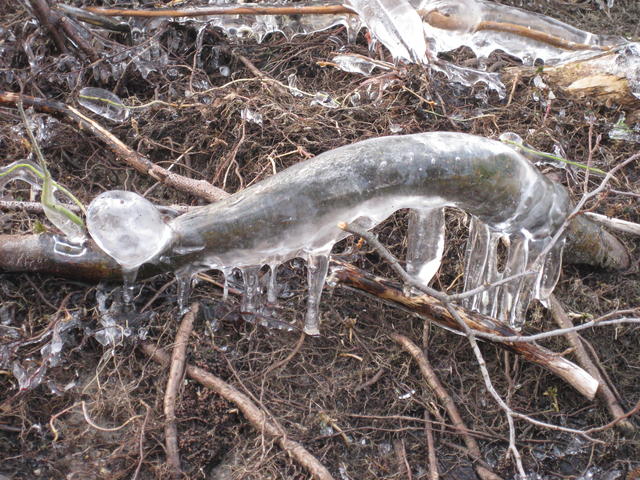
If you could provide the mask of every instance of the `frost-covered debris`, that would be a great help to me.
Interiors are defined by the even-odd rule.
[[[112,348],[123,344],[128,340],[145,340],[148,332],[148,325],[152,316],[152,312],[147,312],[142,314],[134,312],[126,312],[118,291],[119,289],[108,290],[101,286],[96,293],[96,299],[99,315],[99,324],[95,330],[91,331],[91,335],[103,346]]]
[[[80,324],[81,317],[80,312],[76,311],[71,316],[70,320],[60,321],[56,323],[51,334],[51,340],[41,348],[40,352],[43,359],[44,363],[48,363],[51,367],[57,366],[61,359],[60,354],[63,350],[64,346],[70,341],[69,333],[72,329],[77,328]]]

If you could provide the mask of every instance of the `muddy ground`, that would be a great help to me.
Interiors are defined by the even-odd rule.
[[[125,36],[93,29],[87,39],[100,57],[96,63],[68,43],[64,56],[21,1],[0,4],[0,89],[77,104],[78,91],[85,85],[109,89],[131,105],[144,105],[156,99],[166,101],[135,110],[123,124],[93,116],[128,146],[181,175],[207,180],[231,194],[307,157],[357,140],[396,133],[449,130],[493,137],[511,130],[542,151],[561,146],[569,159],[586,163],[590,144],[599,143],[592,156],[592,165],[606,171],[637,151],[637,144],[609,139],[608,133],[623,109],[567,99],[558,92],[550,104],[529,78],[516,81],[510,103],[479,85],[470,90],[415,66],[400,67],[394,76],[367,78],[324,65],[338,50],[370,55],[363,33],[350,45],[341,27],[289,40],[274,34],[258,45],[254,40],[230,41],[215,28],[205,30],[199,47],[195,27],[166,21],[134,35],[133,44],[149,46],[151,60],[141,67],[124,55],[124,68],[112,68],[113,56],[130,48]],[[481,449],[484,461],[502,478],[513,478],[517,471],[507,452],[509,430],[505,415],[487,392],[467,340],[359,293],[338,287],[324,290],[321,337],[305,339],[295,356],[287,358],[299,341],[305,298],[304,263],[294,261],[281,271],[283,287],[276,319],[296,327],[291,332],[260,326],[241,316],[238,296],[223,301],[217,274],[199,283],[191,298],[202,306],[191,337],[187,360],[236,386],[281,423],[291,437],[303,445],[339,479],[429,479],[426,427],[433,431],[439,474],[446,479],[474,479],[473,461],[440,402],[425,383],[413,359],[388,337],[390,332],[399,332],[421,345]],[[171,347],[179,321],[174,278],[164,274],[141,282],[134,301],[139,314],[130,318],[132,335],[114,348],[101,345],[95,336],[101,314],[97,296],[117,296],[117,285],[87,283],[31,273],[0,273],[0,340],[5,347],[0,358],[0,477],[15,479],[170,479],[165,457],[163,399],[168,371],[145,357],[137,346],[144,332],[148,342]],[[241,415],[236,407],[192,380],[184,380],[176,404],[178,443],[185,479],[309,478],[309,474]],[[202,199],[161,185],[128,167],[91,134],[47,115],[30,113],[46,126],[42,146],[53,175],[86,204],[105,189],[138,191],[157,204],[201,205]],[[517,444],[527,472],[546,478],[633,479],[640,478],[640,434],[611,428],[592,435],[598,442],[516,420]],[[495,387],[512,408],[546,422],[581,430],[602,425],[612,420],[602,402],[586,400],[552,374],[490,344],[481,345]],[[565,265],[555,294],[576,322],[640,305],[638,273],[605,272],[591,267]],[[631,324],[582,331],[628,410],[640,400],[640,328]],[[617,0],[610,10],[599,9],[596,1],[535,1],[517,4],[595,32],[636,36],[640,9],[635,0]],[[590,207],[593,211],[638,223],[639,166],[632,163]],[[459,292],[467,219],[462,212],[450,211],[444,264],[433,285],[441,291]],[[75,319],[57,365],[50,366],[37,386],[20,390],[15,364],[33,373],[43,364],[42,349],[54,324]],[[28,156],[23,126],[15,108],[0,108],[0,149],[3,165]],[[0,211],[1,233],[30,233],[54,230],[42,215],[12,210]],[[353,264],[391,278],[391,269],[368,247],[349,239],[335,249],[351,252]],[[405,251],[406,213],[400,212],[375,230],[400,259]],[[336,109],[314,104],[264,77],[286,84],[293,73],[304,92],[325,92],[339,103]],[[544,167],[545,172],[581,196],[585,179],[584,169]],[[528,311],[526,332],[539,332],[556,327],[547,309],[535,304]],[[369,83],[381,94],[369,102],[350,102],[354,92],[365,92]],[[519,61],[496,53],[488,68],[519,65]],[[638,238],[620,234],[637,264]],[[559,353],[569,346],[561,337],[541,342]],[[471,54],[460,50],[448,58],[472,65]],[[28,190],[11,190],[14,200],[30,200]],[[261,124],[241,115],[244,110],[261,114]],[[383,49],[370,53],[376,58],[390,60]],[[602,178],[592,174],[587,182],[593,189]]]

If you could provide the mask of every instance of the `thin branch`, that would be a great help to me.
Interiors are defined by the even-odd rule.
[[[275,440],[281,448],[304,468],[317,480],[333,480],[332,476],[325,466],[320,463],[314,456],[299,443],[289,438],[283,427],[274,419],[268,418],[264,411],[257,407],[248,396],[239,391],[234,387],[221,379],[203,369],[187,364],[185,370],[187,375],[218,394],[226,400],[236,405],[257,431],[265,434]],[[155,345],[144,342],[141,346],[143,352],[153,360],[162,365],[170,366],[170,356]]]
[[[57,101],[22,95],[23,103],[45,113],[56,114],[61,114],[65,120],[70,121],[89,131],[101,140],[126,163],[139,172],[145,174],[166,185],[202,198],[211,202],[226,198],[229,194],[203,180],[197,180],[177,174],[155,164],[145,156],[134,151],[97,122],[84,115],[73,107]],[[16,107],[21,98],[19,94],[0,90],[0,105]]]
[[[177,431],[175,409],[176,400],[179,388],[182,383],[186,361],[186,351],[193,325],[194,320],[198,313],[199,309],[199,303],[193,303],[188,311],[184,316],[176,335],[174,346],[171,358],[171,365],[164,396],[165,434],[165,439],[168,465],[174,478],[181,478],[181,473],[180,458],[177,437]]]

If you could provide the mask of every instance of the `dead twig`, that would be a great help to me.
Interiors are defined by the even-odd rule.
[[[314,456],[299,443],[289,438],[283,427],[274,419],[269,419],[263,410],[259,409],[247,396],[223,380],[200,368],[187,364],[185,371],[188,376],[214,391],[226,400],[236,405],[257,431],[261,432],[274,439],[284,451],[288,454],[312,475],[316,480],[333,480],[332,476],[325,466],[320,463]],[[143,343],[141,347],[144,353],[161,365],[169,366],[171,361],[168,354],[153,344]]]
[[[468,430],[453,400],[441,383],[438,378],[422,350],[407,337],[396,333],[391,333],[390,338],[400,345],[405,351],[411,355],[418,365],[423,377],[446,410],[455,428],[461,435],[470,455],[474,461],[481,461],[482,455],[479,446],[473,437],[468,434]],[[481,465],[477,465],[476,470],[479,476],[484,480],[497,480],[501,478],[487,468]]]
[[[203,180],[197,180],[177,174],[155,164],[145,156],[131,149],[101,125],[83,114],[73,107],[57,101],[24,95],[22,95],[22,101],[25,105],[30,106],[39,111],[52,114],[62,115],[65,120],[75,123],[82,129],[87,130],[107,144],[109,148],[125,162],[139,172],[150,176],[156,180],[168,186],[204,199],[211,202],[228,197],[227,193]],[[20,94],[0,90],[0,105],[16,107],[20,100]]]
[[[581,340],[580,335],[575,331],[568,331],[565,335],[573,349],[579,364],[599,381],[600,385],[597,392],[598,397],[603,401],[614,419],[621,418],[618,422],[618,426],[627,432],[631,432],[635,430],[634,424],[622,418],[624,415],[624,411],[616,396],[603,377],[597,367],[591,359]],[[557,298],[552,294],[549,300],[551,313],[554,320],[559,327],[563,329],[569,329],[573,328],[573,323],[564,310]]]
[[[199,303],[193,303],[190,307],[189,311],[185,314],[176,335],[173,351],[171,357],[171,365],[164,398],[165,432],[165,439],[168,465],[174,478],[179,478],[181,474],[180,458],[177,437],[177,431],[175,409],[176,400],[179,388],[182,382],[186,360],[186,351],[190,334],[193,328],[193,322],[199,311]]]

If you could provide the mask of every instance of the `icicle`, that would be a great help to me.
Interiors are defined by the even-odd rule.
[[[276,304],[277,302],[278,287],[277,282],[277,270],[280,263],[269,263],[270,271],[269,281],[267,293],[267,301],[271,304]]]
[[[488,226],[475,217],[472,216],[469,227],[469,237],[467,243],[465,255],[464,280],[464,291],[468,291],[480,286],[484,283],[484,277],[490,253],[490,241],[491,233]],[[478,309],[480,296],[475,295],[462,300],[463,306],[469,309]]]
[[[533,293],[532,286],[533,282],[531,277],[520,277],[500,287],[498,302],[494,302],[494,316],[500,320],[507,321],[513,328],[520,328],[524,320],[522,317],[522,312],[528,305]],[[519,235],[511,238],[511,243],[509,247],[507,262],[502,275],[503,278],[524,273],[529,265],[529,240]]]
[[[307,335],[319,335],[319,305],[324,284],[328,270],[328,254],[313,252],[308,255],[307,267],[308,287],[308,293],[307,308],[305,320],[304,331]]]
[[[186,267],[175,272],[175,275],[177,283],[177,293],[178,305],[180,314],[185,314],[189,309],[189,300],[192,290],[192,284],[194,277],[194,270],[189,266]]]
[[[406,0],[346,0],[345,4],[356,11],[361,20],[380,42],[388,48],[393,57],[416,63],[427,63],[426,56],[427,47],[423,29],[422,21],[415,8]]]
[[[429,283],[441,265],[442,257],[444,250],[445,233],[444,208],[436,208],[434,209],[414,209],[410,211],[407,238],[407,248],[406,269],[408,273],[416,277],[425,284]]]
[[[485,267],[480,282],[473,288],[485,285],[489,285],[503,278],[503,272],[498,271],[498,244],[506,237],[503,234],[489,230],[489,239],[487,251],[487,257]],[[498,309],[498,303],[497,299],[499,294],[499,288],[494,287],[485,290],[477,295],[478,299],[478,310],[487,315],[496,317]]]
[[[126,269],[123,268],[122,272],[123,282],[123,301],[126,305],[130,305],[133,301],[135,290],[135,281],[137,276],[138,268]]]
[[[561,272],[563,248],[564,248],[565,240],[564,238],[558,241],[552,248],[544,260],[544,265],[541,270],[537,281],[535,298],[539,299],[543,305],[547,306],[548,299],[557,283]]]
[[[228,299],[229,289],[229,279],[233,274],[233,268],[225,267],[221,267],[221,271],[223,275],[223,296],[222,300],[225,301],[229,300]]]
[[[259,280],[258,275],[261,268],[260,266],[251,266],[247,267],[240,268],[244,284],[244,293],[242,299],[241,309],[243,313],[250,313],[255,312],[260,294]]]

